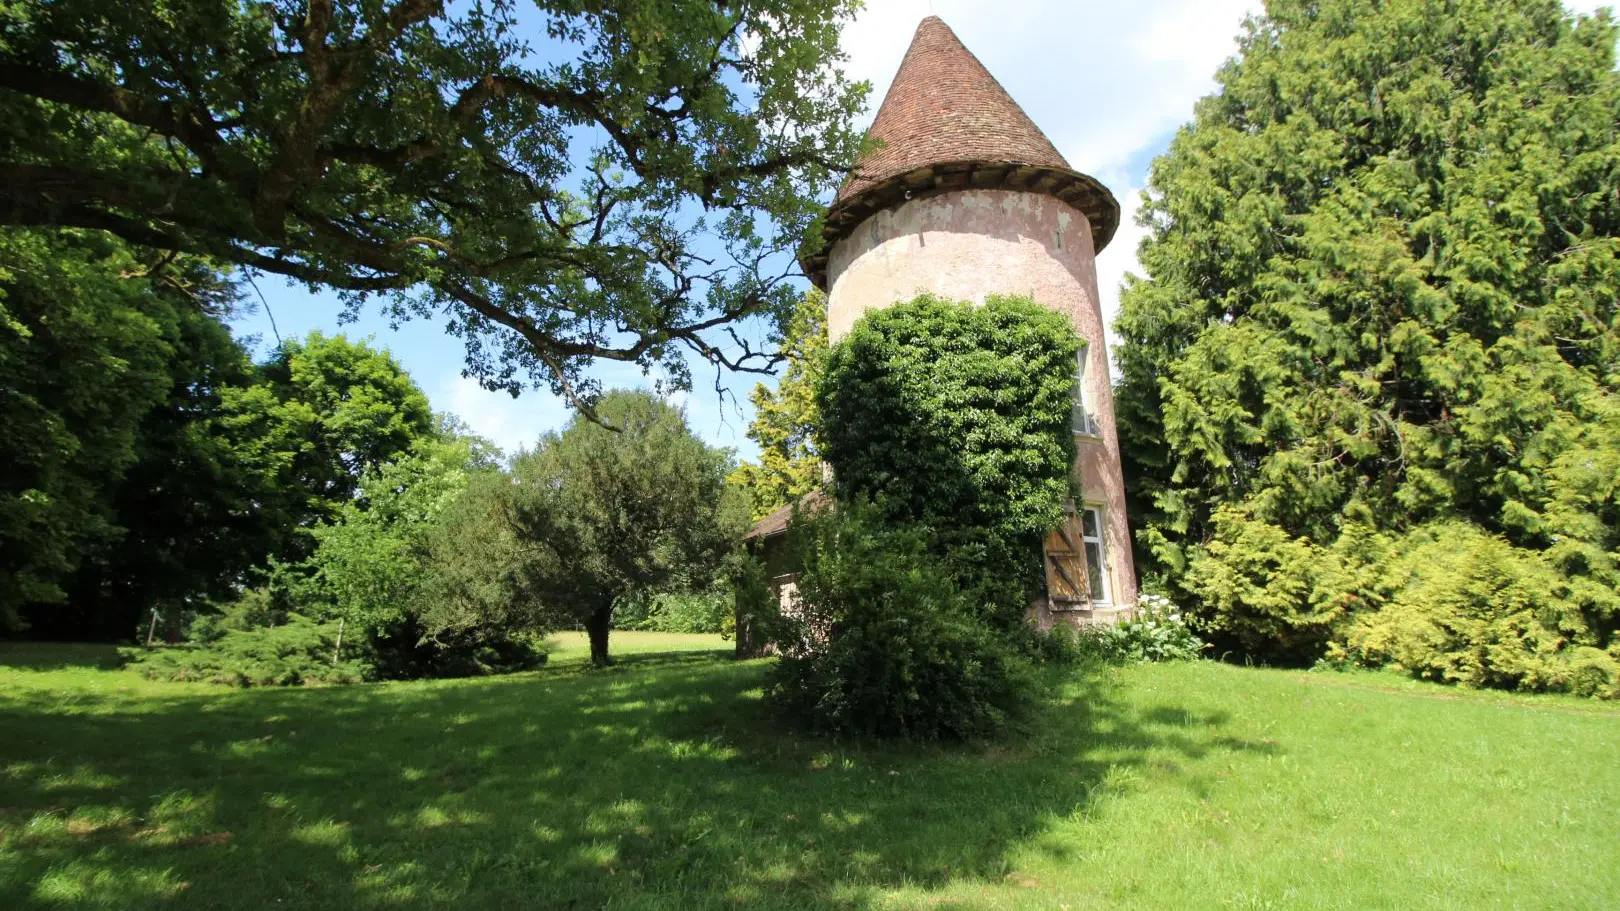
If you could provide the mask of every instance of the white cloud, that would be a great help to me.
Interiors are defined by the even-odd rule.
[[[473,432],[489,439],[510,456],[525,448],[531,448],[542,432],[561,427],[572,413],[559,397],[536,390],[529,390],[516,399],[504,392],[492,392],[481,387],[475,380],[460,375],[445,379],[437,393],[432,396],[435,405],[460,417]]]

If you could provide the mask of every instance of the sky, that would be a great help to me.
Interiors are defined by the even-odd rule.
[[[1165,151],[1177,128],[1191,119],[1195,102],[1215,89],[1214,72],[1233,52],[1244,17],[1261,6],[1254,0],[998,0],[867,0],[866,7],[845,30],[846,73],[873,86],[864,123],[874,115],[920,20],[929,15],[942,17],[1076,169],[1094,176],[1110,188],[1123,207],[1120,229],[1097,262],[1104,322],[1112,323],[1122,277],[1137,268],[1135,252],[1143,233],[1133,219],[1152,159]],[[355,324],[339,325],[336,299],[262,277],[256,282],[264,304],[236,321],[237,333],[258,336],[260,353],[278,334],[284,338],[317,330],[368,339],[392,352],[429,396],[437,410],[452,412],[511,454],[570,417],[568,404],[546,390],[528,390],[518,398],[485,390],[461,375],[462,348],[438,323],[419,319],[395,328],[379,312],[364,313]],[[694,432],[713,444],[735,448],[740,458],[755,458],[758,449],[744,436],[749,419],[748,392],[761,377],[745,374],[724,376],[725,399],[712,389],[713,370],[694,369],[694,390],[676,396]],[[595,372],[605,387],[650,387],[653,381],[631,365],[603,364]],[[1565,0],[1571,10],[1590,12],[1612,0]]]

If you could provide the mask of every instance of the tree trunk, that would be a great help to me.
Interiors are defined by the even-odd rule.
[[[597,609],[587,617],[585,624],[589,639],[592,664],[599,666],[605,666],[611,663],[608,651],[608,641],[612,609],[610,605]]]

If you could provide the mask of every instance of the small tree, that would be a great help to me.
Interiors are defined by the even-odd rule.
[[[814,392],[827,348],[826,297],[813,290],[801,298],[779,343],[786,360],[786,367],[775,390],[758,383],[749,397],[757,412],[746,434],[760,446],[760,463],[743,462],[733,475],[733,481],[744,487],[751,496],[754,519],[762,518],[781,506],[794,502],[822,483],[822,463],[814,437],[819,418]]]
[[[705,586],[716,577],[726,556],[733,551],[748,518],[741,493],[725,482],[732,465],[728,452],[707,446],[691,433],[681,412],[646,392],[614,391],[604,396],[596,409],[612,430],[577,415],[561,434],[547,434],[535,451],[515,459],[505,515],[518,544],[518,567],[513,580],[543,610],[586,626],[594,664],[606,664],[614,606],[625,596],[667,586],[685,588]]]
[[[313,530],[318,545],[311,560],[338,614],[363,627],[382,627],[396,623],[407,614],[417,613],[432,572],[428,550],[432,527],[464,493],[477,472],[494,468],[489,448],[477,438],[453,436],[418,440],[408,454],[362,474],[358,497],[344,506],[334,521]]]
[[[358,497],[343,508],[336,521],[314,529],[318,545],[310,561],[317,574],[312,586],[372,649],[380,674],[393,677],[459,676],[526,667],[536,659],[521,637],[541,630],[534,613],[483,604],[469,612],[464,602],[467,587],[497,586],[512,563],[499,526],[478,513],[486,488],[499,489],[506,477],[494,467],[498,452],[483,440],[446,426],[439,435],[418,440],[409,454],[363,474]]]

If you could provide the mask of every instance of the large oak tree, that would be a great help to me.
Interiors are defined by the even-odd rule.
[[[490,387],[512,390],[534,382],[586,403],[593,390],[581,371],[599,357],[661,368],[677,382],[689,381],[687,355],[728,367],[764,369],[776,356],[733,326],[750,315],[785,316],[797,296],[784,282],[819,210],[814,198],[853,160],[859,142],[849,123],[865,92],[838,73],[838,33],[855,0],[485,0],[447,5],[437,0],[175,0],[6,2],[0,4],[0,223],[101,229],[156,251],[183,252],[340,292],[350,311],[378,297],[396,318],[435,315],[466,342],[468,371]]]

